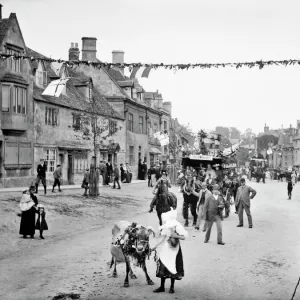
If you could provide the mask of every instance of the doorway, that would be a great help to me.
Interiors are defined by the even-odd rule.
[[[74,159],[73,155],[70,155],[69,153],[68,158],[68,183],[70,184],[74,184],[74,166],[73,159]]]

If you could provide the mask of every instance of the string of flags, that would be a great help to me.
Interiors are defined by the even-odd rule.
[[[13,54],[0,53],[0,59],[4,60],[7,59],[12,58],[16,60],[21,59],[27,59],[32,61],[55,62],[59,63],[64,63],[71,66],[83,64],[98,68],[104,67],[107,68],[117,67],[118,68],[128,68],[131,73],[134,79],[139,70],[142,77],[148,77],[150,70],[153,69],[163,68],[171,70],[187,70],[197,68],[205,69],[230,67],[238,69],[242,67],[246,67],[250,68],[257,67],[262,70],[266,66],[287,66],[300,65],[300,59],[276,60],[271,60],[265,61],[261,60],[248,62],[236,62],[220,63],[216,63],[174,64],[168,64],[160,63],[156,64],[150,63],[111,63],[103,62],[81,61],[70,61],[66,60],[32,56]]]

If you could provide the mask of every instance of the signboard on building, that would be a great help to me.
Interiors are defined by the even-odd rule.
[[[209,155],[204,155],[201,154],[197,155],[190,155],[189,158],[195,160],[207,160],[211,161],[213,160],[213,156]]]

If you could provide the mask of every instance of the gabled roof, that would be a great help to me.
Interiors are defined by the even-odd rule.
[[[50,63],[44,62],[44,66],[47,72],[47,77],[50,79],[54,78],[58,78],[53,69],[51,68]],[[28,47],[26,47],[26,52],[28,56],[32,56],[32,57],[48,59],[49,58],[45,56]],[[38,60],[33,61],[29,60],[29,61],[31,65],[32,71],[33,71],[38,68]],[[48,81],[49,82],[52,80]]]

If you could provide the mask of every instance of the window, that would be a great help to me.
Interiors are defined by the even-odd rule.
[[[117,131],[117,121],[109,120],[109,134],[112,135],[116,133]]]
[[[21,60],[19,59],[15,59],[12,57],[7,59],[8,67],[10,69],[13,71],[20,72],[21,70]],[[7,48],[6,50],[7,54],[12,55],[21,55],[21,53],[22,52]]]
[[[142,134],[143,134],[143,117],[140,116],[139,119],[139,133]]]
[[[14,90],[13,105],[13,112],[17,114],[24,114],[25,116],[27,109],[27,89],[19,86],[14,86]]]
[[[167,121],[164,121],[164,130],[168,130]]]
[[[46,107],[45,110],[45,124],[48,125],[57,126],[58,124],[58,109],[54,108]]]
[[[45,71],[40,71],[38,70],[36,74],[36,81],[38,82],[36,82],[38,86],[43,86],[47,85],[47,72]]]
[[[154,127],[153,130],[154,128],[154,132],[155,134],[158,130],[158,124],[156,123],[154,123]]]
[[[129,146],[129,163],[131,166],[134,165],[134,146]]]
[[[129,113],[128,116],[128,130],[132,132],[133,132],[133,114]]]
[[[81,120],[79,115],[75,114],[73,114],[73,128],[76,132],[77,131],[81,129]],[[46,123],[46,120],[45,121]]]
[[[9,112],[10,110],[10,106],[11,100],[10,102],[11,96],[10,89],[10,85],[4,85],[3,83],[2,88],[2,112]]]
[[[76,155],[74,158],[74,171],[78,173],[81,173],[85,171],[88,167],[87,155]]]
[[[148,122],[148,136],[151,136],[152,134],[151,122]]]
[[[56,150],[54,149],[45,149],[44,152],[44,158],[47,163],[47,172],[54,172],[56,163]]]

